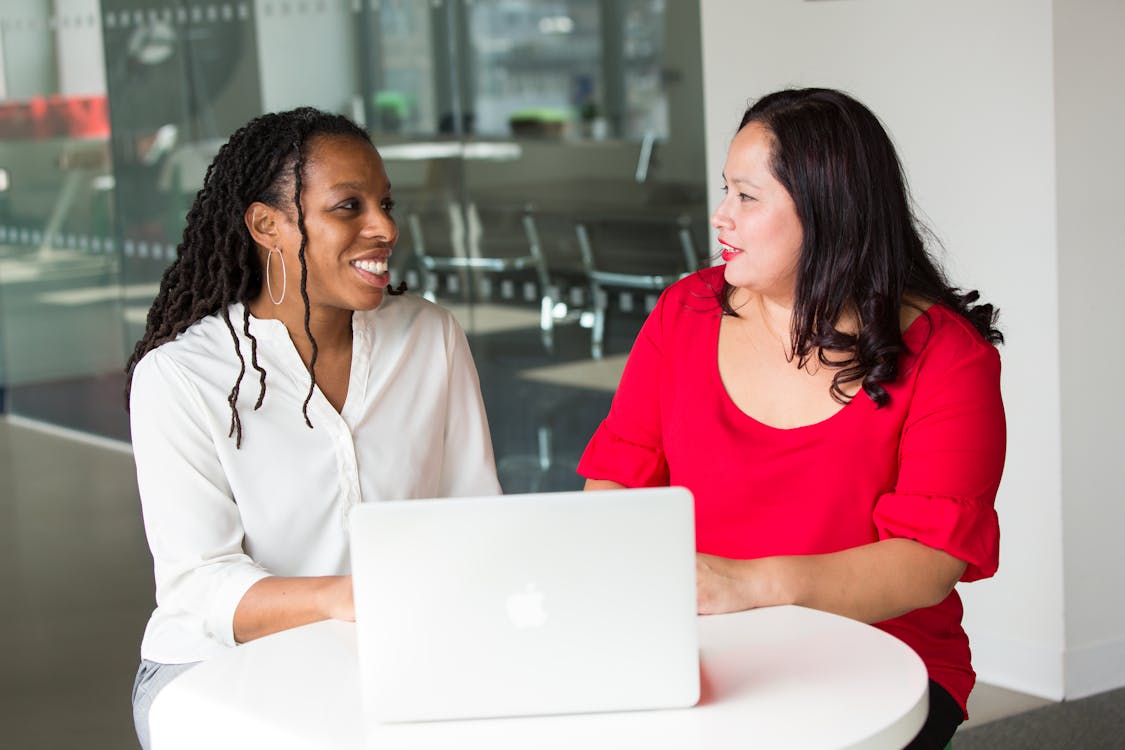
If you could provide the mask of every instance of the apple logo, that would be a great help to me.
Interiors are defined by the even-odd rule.
[[[522,591],[511,594],[508,598],[506,607],[509,620],[515,627],[520,629],[537,628],[543,626],[547,619],[547,612],[544,606],[545,596],[534,584],[528,583]]]

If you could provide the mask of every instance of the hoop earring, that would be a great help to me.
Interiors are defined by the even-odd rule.
[[[272,249],[268,251],[265,272],[265,279],[268,293],[271,300],[275,305],[280,305],[284,300],[287,289],[287,275],[286,270],[282,256],[282,252],[279,247],[275,245]],[[280,298],[275,297],[270,280],[270,265],[275,252],[281,260],[281,264],[283,281],[283,287]]]

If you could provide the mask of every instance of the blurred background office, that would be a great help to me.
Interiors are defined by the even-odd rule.
[[[1001,308],[1010,451],[997,505],[1004,533],[998,577],[960,588],[981,685],[969,703],[976,722],[1034,707],[1098,706],[1094,712],[1011,727],[999,722],[958,733],[956,747],[1118,747],[1125,718],[1124,486],[1119,431],[1125,420],[1117,286],[1125,273],[1125,142],[1125,5],[1118,0],[206,0],[3,0],[0,4],[0,488],[0,566],[11,583],[0,601],[0,745],[18,748],[133,747],[128,698],[141,630],[152,606],[152,582],[129,451],[121,369],[181,234],[184,216],[212,155],[234,128],[261,112],[308,104],[350,115],[370,129],[394,185],[401,236],[391,267],[396,278],[454,310],[468,332],[479,370],[505,490],[577,488],[574,464],[610,400],[631,341],[661,286],[711,257],[707,226],[727,145],[748,99],[787,85],[828,85],[851,91],[884,119],[900,151],[917,201],[955,283],[977,287]]]
[[[259,113],[306,105],[347,114],[366,126],[383,154],[394,188],[402,237],[393,259],[393,276],[455,310],[469,334],[480,372],[506,490],[577,488],[573,467],[584,441],[604,413],[632,338],[663,284],[704,261],[707,219],[698,3],[657,0],[448,0],[268,0],[210,3],[175,0],[9,0],[4,3],[0,90],[0,380],[8,413],[127,442],[121,364],[140,334],[161,274],[174,256],[187,211],[213,155],[233,130]]]

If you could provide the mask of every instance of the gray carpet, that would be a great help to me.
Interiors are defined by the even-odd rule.
[[[991,722],[957,733],[953,741],[953,750],[1125,750],[1125,688],[1073,701],[1067,701]]]

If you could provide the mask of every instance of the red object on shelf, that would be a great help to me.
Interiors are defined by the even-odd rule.
[[[110,131],[107,101],[105,95],[91,96],[64,96],[54,95],[49,97],[34,97],[26,101],[0,102],[0,139],[10,140],[70,137],[75,138],[107,138]]]
[[[27,102],[2,102],[0,106],[0,138],[7,139],[21,139],[33,137],[33,131],[30,107]]]

